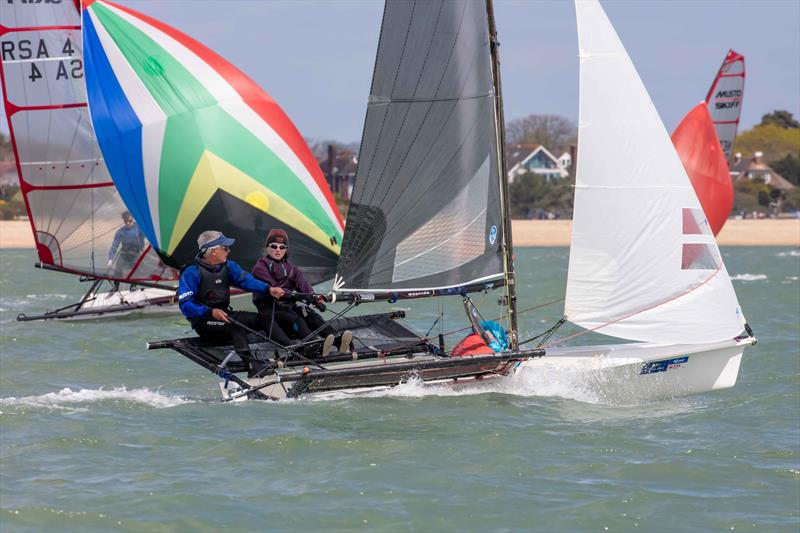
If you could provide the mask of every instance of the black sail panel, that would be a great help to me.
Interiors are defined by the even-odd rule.
[[[414,2],[386,2],[384,16],[353,194],[341,255],[338,262],[339,290],[367,290],[371,291],[454,287],[503,277],[502,236],[496,118],[486,6],[483,1],[422,1]]]

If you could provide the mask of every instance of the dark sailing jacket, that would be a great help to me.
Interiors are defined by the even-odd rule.
[[[314,293],[313,288],[305,279],[300,269],[286,258],[280,261],[276,261],[268,256],[262,258],[253,266],[252,274],[256,278],[265,282],[271,287],[278,287],[287,291],[291,291],[305,293]],[[267,302],[270,306],[272,302],[272,297],[267,294],[254,293],[253,298],[253,302],[260,310]],[[289,306],[289,303],[279,302],[283,306]]]
[[[270,286],[247,273],[234,261],[229,260],[225,263],[213,266],[199,259],[183,271],[179,280],[178,293],[179,307],[186,318],[190,320],[208,317],[214,307],[225,310],[229,309],[230,297],[230,287],[234,286],[253,293],[266,293]]]

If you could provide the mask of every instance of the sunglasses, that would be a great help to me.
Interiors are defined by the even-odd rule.
[[[273,244],[269,244],[268,247],[274,250],[283,250],[287,249],[287,245],[283,244],[281,244],[271,243]]]
[[[132,219],[128,219],[124,220],[124,223],[127,224],[133,224],[134,222],[134,220]]]

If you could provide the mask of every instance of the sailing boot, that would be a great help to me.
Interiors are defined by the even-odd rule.
[[[321,353],[321,357],[325,357],[329,355],[332,349],[334,343],[335,337],[331,334],[324,339]]]

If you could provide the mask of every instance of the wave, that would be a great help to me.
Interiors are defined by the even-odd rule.
[[[788,252],[780,252],[776,254],[779,257],[800,257],[800,250],[792,250]]]
[[[760,281],[768,279],[767,275],[763,274],[750,274],[746,273],[744,274],[732,275],[730,279],[736,281]]]
[[[168,408],[187,403],[192,403],[192,401],[179,396],[164,394],[144,388],[128,390],[125,386],[111,389],[82,389],[75,391],[69,388],[65,388],[59,391],[36,396],[14,397],[0,398],[0,407],[15,407],[19,406],[38,407],[57,409],[72,409],[83,404],[87,404],[110,401],[122,401],[145,405],[150,407],[161,408]]]

